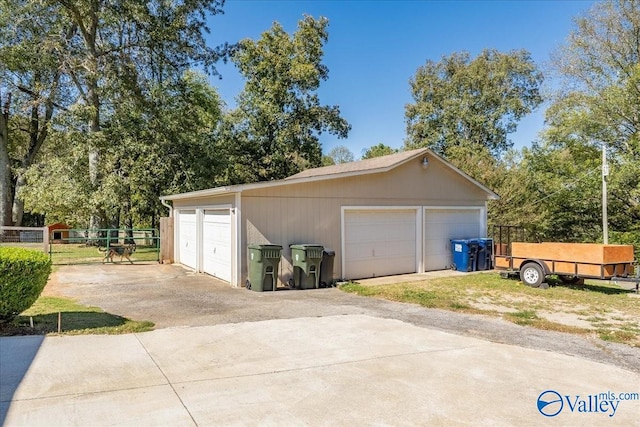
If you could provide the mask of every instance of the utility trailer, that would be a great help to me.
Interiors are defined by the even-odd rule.
[[[634,247],[630,245],[617,245],[586,243],[554,243],[550,242],[534,243],[516,241],[505,243],[497,241],[495,250],[494,265],[497,270],[502,270],[502,276],[518,275],[525,284],[532,287],[549,287],[545,280],[551,275],[557,275],[563,283],[574,284],[583,283],[585,279],[609,280],[613,281],[634,283],[637,293],[640,282],[640,273],[635,273]]]

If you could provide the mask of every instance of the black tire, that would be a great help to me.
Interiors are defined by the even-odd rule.
[[[534,288],[538,288],[544,281],[545,276],[541,266],[534,262],[529,262],[522,266],[520,270],[520,277],[523,282],[527,285]]]

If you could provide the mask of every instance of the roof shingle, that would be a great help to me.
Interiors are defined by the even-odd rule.
[[[291,180],[303,178],[319,177],[323,176],[362,172],[371,172],[379,169],[383,170],[394,167],[417,156],[422,153],[427,153],[428,149],[422,148],[413,150],[400,152],[395,154],[379,157],[363,160],[323,167],[308,169],[292,176],[285,178],[285,180]]]

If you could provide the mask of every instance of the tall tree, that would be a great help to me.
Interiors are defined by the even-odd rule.
[[[102,129],[107,117],[117,104],[117,99],[123,96],[139,96],[149,89],[150,83],[179,78],[185,70],[194,65],[202,66],[208,71],[216,73],[215,62],[228,53],[228,46],[213,48],[207,46],[204,35],[209,30],[204,19],[207,13],[214,15],[222,12],[223,0],[202,0],[169,2],[162,0],[140,3],[124,1],[109,2],[101,0],[80,3],[67,0],[59,0],[61,16],[71,22],[76,30],[73,36],[68,39],[63,51],[64,61],[64,70],[74,83],[78,96],[76,110],[84,120],[87,133],[86,142],[89,148],[88,176],[94,191],[99,191],[105,176],[102,164],[102,153],[107,143]],[[91,225],[95,226],[106,220],[96,208]]]
[[[598,144],[603,141],[616,150],[636,155],[640,154],[638,131],[640,127],[640,2],[636,0],[609,1],[597,2],[588,13],[576,19],[574,28],[570,34],[567,43],[555,53],[553,64],[564,84],[559,92],[548,117],[552,129],[561,129],[563,124],[569,124],[574,128],[572,141],[581,139],[582,143]]]
[[[8,153],[9,149],[9,130],[8,126],[9,118],[9,113],[11,101],[11,95],[0,92],[0,225],[11,225],[11,202],[12,194],[10,166]]]
[[[30,212],[45,213],[50,220],[61,220],[82,227],[88,227],[86,220],[94,210],[105,218],[116,218],[129,229],[133,226],[155,227],[162,210],[158,195],[197,190],[211,186],[219,172],[218,159],[208,142],[208,137],[219,123],[221,112],[219,97],[204,75],[189,71],[177,82],[166,81],[151,90],[149,96],[143,100],[128,98],[123,99],[102,125],[106,140],[113,141],[102,149],[102,172],[105,176],[98,192],[93,192],[86,171],[89,147],[81,143],[85,135],[81,132],[67,131],[63,134],[57,133],[38,161],[27,172],[29,185],[21,193]]]
[[[592,166],[601,167],[600,154],[602,143],[607,146],[611,165],[609,178],[609,220],[614,236],[618,233],[632,233],[637,244],[640,239],[640,114],[640,2],[636,0],[612,0],[596,3],[589,12],[575,20],[575,25],[565,45],[560,48],[553,58],[553,64],[563,83],[547,113],[548,127],[543,135],[544,146],[559,152],[583,153],[580,166],[581,170],[589,170]],[[601,235],[600,221],[591,219],[590,229],[584,236]],[[599,172],[594,182],[592,191],[597,191],[597,204],[592,215],[600,211]]]
[[[445,56],[438,62],[429,60],[417,70],[415,77],[409,81],[414,103],[406,105],[405,112],[407,127],[407,138],[404,145],[408,148],[428,147],[445,156],[449,155],[451,148],[461,144],[470,144],[480,147],[486,147],[495,156],[512,146],[507,134],[514,132],[520,119],[535,109],[542,101],[539,91],[542,75],[526,51],[520,50],[503,53],[493,50],[485,50],[473,60],[467,52]]]
[[[189,67],[196,66],[216,75],[215,62],[227,56],[233,47],[226,44],[213,48],[206,45],[207,16],[221,13],[224,0],[167,1],[155,0],[145,3],[122,1],[79,1],[59,0],[44,2],[32,0],[7,0],[2,2],[0,15],[0,86],[14,91],[12,118],[7,135],[14,138],[10,145],[3,136],[0,152],[9,152],[9,167],[2,168],[1,185],[10,176],[9,192],[3,184],[0,189],[3,196],[15,190],[19,195],[25,183],[25,171],[33,170],[28,175],[59,186],[50,188],[52,196],[67,188],[64,180],[51,180],[46,167],[39,173],[29,166],[35,162],[41,169],[46,162],[37,160],[55,120],[58,141],[74,145],[67,150],[56,144],[57,151],[71,157],[65,159],[82,171],[86,180],[65,166],[58,170],[77,184],[77,190],[66,199],[74,203],[76,193],[84,195],[82,211],[88,204],[93,227],[118,219],[120,213],[112,205],[119,201],[126,206],[132,205],[131,200],[123,201],[121,192],[114,199],[115,177],[129,178],[129,164],[141,154],[158,153],[166,148],[164,136],[180,134],[181,126],[194,126],[195,121],[176,112],[170,119],[176,122],[151,132],[148,125],[167,113],[156,105],[176,105],[173,95],[180,99],[188,90],[182,79]],[[118,125],[126,114],[134,110],[133,117],[140,117],[140,140],[131,139],[132,130]],[[51,165],[56,164],[56,150],[46,150],[42,155]],[[169,184],[165,179],[149,198],[156,200]],[[14,215],[19,220],[22,209],[20,199],[14,198]],[[211,132],[210,126],[205,128],[188,128],[185,136],[204,130]],[[30,191],[30,202],[37,201],[38,187]],[[119,150],[127,140],[130,150]],[[87,162],[77,160],[78,155],[87,156]],[[64,110],[64,114],[56,117],[54,110]],[[179,106],[183,111],[189,111],[189,104]],[[19,137],[21,130],[25,130],[26,138]],[[217,96],[215,110],[220,111]]]
[[[328,69],[321,61],[324,53],[323,46],[328,40],[328,19],[322,18],[317,20],[306,15],[299,23],[296,33],[289,35],[277,22],[257,40],[246,39],[240,42],[239,49],[232,59],[246,80],[245,86],[237,100],[238,108],[226,115],[225,122],[217,135],[219,147],[224,150],[229,160],[226,180],[232,183],[278,179],[294,174],[306,168],[321,165],[322,151],[318,136],[324,132],[335,134],[342,138],[347,136],[350,126],[340,115],[339,107],[321,105],[317,92],[322,81],[328,79]]]
[[[21,199],[17,196],[25,183],[24,172],[34,161],[46,139],[55,110],[59,109],[65,83],[61,70],[60,48],[73,31],[70,25],[55,17],[56,7],[45,3],[29,1],[7,0],[2,3],[0,15],[0,82],[13,96],[12,107],[9,112],[13,120],[6,122],[7,129],[3,150],[11,149],[9,155],[11,161],[8,167],[1,168],[3,182],[8,180],[11,184],[7,199],[3,199],[1,210],[12,209],[12,218],[7,219],[18,226],[22,223],[23,207]]]
[[[329,151],[328,156],[333,160],[334,164],[337,164],[353,162],[355,160],[354,155],[348,148],[343,145],[338,145]]]

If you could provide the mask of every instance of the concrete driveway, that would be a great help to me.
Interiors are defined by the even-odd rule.
[[[497,319],[469,316],[344,294],[336,289],[258,293],[232,288],[207,276],[193,275],[177,266],[98,266],[60,269],[45,292],[70,296],[114,314],[156,322],[161,329],[146,333],[115,336],[0,337],[0,422],[8,426],[67,425],[203,426],[214,425],[463,425],[640,425],[640,351],[629,347],[515,326]]]

